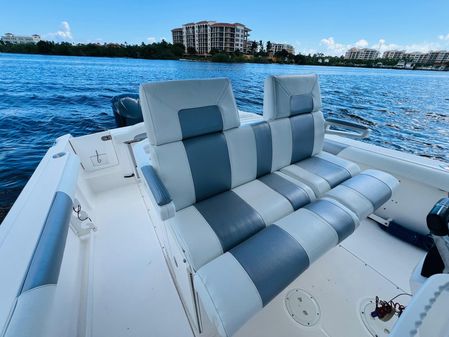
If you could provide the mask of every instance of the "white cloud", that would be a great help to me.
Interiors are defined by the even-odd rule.
[[[156,42],[156,38],[154,37],[148,37],[147,40],[148,43],[151,44]]]
[[[344,44],[338,43],[335,41],[333,37],[327,37],[329,38],[324,38],[320,40],[320,45],[325,46],[329,55],[333,55],[337,56],[338,55],[342,55],[348,48],[349,50],[349,46]]]
[[[444,49],[442,44],[438,42],[427,42],[417,43],[406,45],[401,45],[387,42],[386,40],[382,38],[378,40],[378,42],[371,45],[369,43],[366,39],[361,39],[351,44],[340,43],[336,41],[333,37],[330,37],[321,39],[320,45],[324,47],[319,50],[327,55],[334,56],[338,56],[342,55],[349,49],[353,47],[362,48],[369,47],[378,50],[381,54],[388,50],[404,50],[408,52],[413,52],[415,51],[424,53],[433,50],[439,50]],[[445,42],[449,42],[449,33],[447,36],[443,35],[439,36],[439,39]]]
[[[60,25],[59,30],[55,32],[46,34],[46,38],[53,39],[59,41],[69,41],[73,40],[73,37],[70,25],[69,25],[68,21],[62,21]]]
[[[367,40],[363,39],[359,39],[361,40],[358,40],[355,44],[356,47],[361,48],[366,48],[368,45],[369,44]]]
[[[424,42],[423,43],[419,43],[407,45],[400,49],[404,49],[407,51],[413,51],[424,52],[424,53],[428,52],[432,50],[438,50],[442,49],[441,45],[440,44],[431,42],[432,43]]]
[[[381,54],[384,52],[388,50],[401,50],[405,48],[393,43],[387,43],[385,39],[380,39],[379,41],[371,46],[372,49],[374,49],[378,50]]]

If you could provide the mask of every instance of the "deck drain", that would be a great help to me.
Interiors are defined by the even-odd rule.
[[[319,321],[321,313],[317,302],[313,296],[305,291],[301,289],[291,289],[286,295],[285,300],[285,304],[290,317],[294,319],[298,323],[304,326],[313,326]]]
[[[398,318],[396,315],[389,320],[385,322],[377,318],[372,318],[371,314],[375,309],[375,299],[365,299],[361,304],[360,308],[360,312],[362,320],[365,326],[372,336],[379,337],[385,337],[389,336],[394,324]]]

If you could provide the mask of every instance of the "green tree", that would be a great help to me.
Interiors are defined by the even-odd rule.
[[[267,41],[266,46],[266,52],[268,53],[272,52],[272,43],[269,41]]]
[[[214,54],[211,58],[212,62],[232,62],[231,56],[225,53],[216,53],[218,54]]]
[[[252,41],[250,50],[252,55],[253,55],[257,52],[258,46],[257,42],[256,41]]]
[[[187,54],[192,55],[196,55],[197,53],[196,49],[193,47],[188,47],[187,50]]]
[[[263,42],[261,39],[259,42],[259,53],[263,53],[264,51],[264,47]]]

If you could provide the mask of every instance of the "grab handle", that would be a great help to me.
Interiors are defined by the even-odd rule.
[[[328,118],[325,122],[325,133],[328,134],[337,135],[345,137],[356,138],[362,139],[368,137],[371,131],[369,128],[361,124],[350,121],[334,118]],[[336,127],[343,130],[334,129]]]

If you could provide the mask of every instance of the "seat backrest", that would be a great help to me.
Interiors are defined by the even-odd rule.
[[[216,79],[172,81],[143,84],[140,88],[140,98],[143,116],[150,143],[150,152],[152,164],[156,170],[171,196],[177,210],[184,208],[214,195],[228,190],[233,187],[230,155],[226,138],[223,131],[239,130],[240,119],[229,79],[220,78]]]
[[[322,151],[324,138],[324,119],[321,110],[321,100],[319,84],[317,75],[313,74],[311,75],[279,76],[271,76],[266,79],[264,91],[264,102],[263,115],[265,120],[270,124],[272,144],[272,172],[294,163],[312,156]]]

